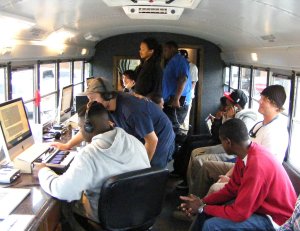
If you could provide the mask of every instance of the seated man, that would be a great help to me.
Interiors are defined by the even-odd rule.
[[[233,171],[232,177],[227,185],[221,190],[201,199],[193,195],[179,197],[184,201],[179,207],[189,215],[199,214],[193,225],[191,230],[246,230],[272,230],[285,222],[292,214],[294,205],[296,201],[296,194],[292,184],[288,176],[280,162],[264,147],[256,143],[249,140],[247,128],[241,119],[231,119],[223,124],[219,131],[220,139],[226,153],[237,156],[237,161]]]
[[[286,120],[281,115],[281,111],[283,110],[283,106],[286,99],[286,94],[284,88],[279,85],[272,85],[265,88],[261,93],[261,98],[259,101],[259,107],[258,112],[263,116],[263,120],[254,125],[252,129],[250,129],[249,134],[252,140],[268,149],[276,158],[282,164],[288,144],[288,133]],[[192,155],[188,171],[188,181],[190,184],[190,193],[197,195],[201,197],[205,196],[208,191],[210,186],[215,182],[218,181],[220,175],[226,175],[218,184],[214,186],[217,189],[223,187],[231,173],[230,169],[233,169],[234,163],[224,162],[228,160],[225,153],[221,155],[211,150],[198,149],[193,152]],[[200,152],[204,152],[201,155]],[[215,154],[208,154],[213,153]]]
[[[107,110],[101,104],[94,102],[88,108],[84,107],[78,112],[80,130],[85,141],[91,143],[84,147],[75,157],[67,171],[62,175],[58,175],[43,164],[37,165],[34,169],[35,175],[38,175],[40,184],[43,189],[52,196],[61,200],[66,200],[68,201],[81,200],[77,202],[78,206],[83,211],[77,211],[81,215],[98,222],[98,203],[101,187],[105,179],[111,176],[131,171],[150,167],[150,165],[146,150],[142,143],[134,137],[126,133],[122,128],[111,128]]]
[[[279,231],[299,231],[300,229],[300,196],[298,196],[298,197],[293,214],[292,215],[278,230]]]

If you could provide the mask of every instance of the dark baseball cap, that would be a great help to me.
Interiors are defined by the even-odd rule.
[[[240,105],[241,108],[244,108],[248,101],[248,97],[246,95],[242,90],[237,89],[232,92],[230,94],[229,92],[225,92],[224,95],[227,99],[235,105],[237,104]]]

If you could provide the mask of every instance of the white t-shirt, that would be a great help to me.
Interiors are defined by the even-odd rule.
[[[198,69],[196,65],[190,62],[189,64],[190,68],[191,80],[193,82],[197,82],[198,80]],[[196,97],[195,96],[194,93],[194,89],[192,89],[191,95],[192,93],[192,98]]]
[[[262,122],[257,123],[253,129],[253,133],[256,133],[256,137],[251,139],[257,143],[260,144],[265,147],[282,163],[284,159],[286,150],[288,146],[288,141],[289,137],[287,129],[287,122],[283,116],[279,115],[278,116],[278,117],[271,122],[263,126]]]

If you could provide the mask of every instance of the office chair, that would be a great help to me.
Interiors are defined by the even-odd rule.
[[[161,211],[169,172],[167,169],[149,168],[117,175],[106,180],[102,187],[101,194],[98,206],[99,219],[101,223],[101,227],[105,230],[114,231],[116,230],[121,231],[133,230],[137,231],[144,230],[149,230],[153,225],[157,216],[159,215]]]

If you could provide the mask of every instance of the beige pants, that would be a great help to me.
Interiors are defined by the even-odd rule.
[[[230,169],[234,164],[232,163],[222,162],[230,159],[234,157],[234,156],[226,154],[223,149],[222,145],[214,145],[216,146],[205,147],[194,149],[191,156],[187,172],[187,179],[189,188],[189,192],[198,196],[203,197],[206,195],[211,185],[219,179],[219,175],[225,175]]]

